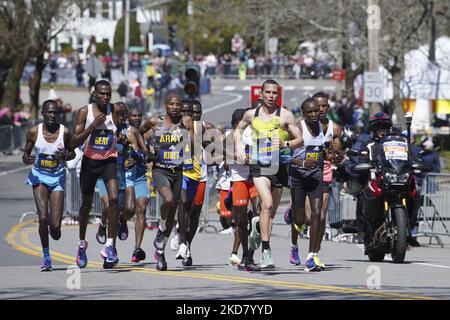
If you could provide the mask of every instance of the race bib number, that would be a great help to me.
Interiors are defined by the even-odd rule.
[[[307,146],[306,149],[305,156],[305,160],[308,161],[318,161],[322,159],[322,154],[323,150],[322,146]]]
[[[408,159],[408,146],[406,142],[400,141],[389,141],[383,143],[383,148],[386,160],[400,160],[407,161]]]
[[[57,170],[56,169],[58,168],[58,160],[54,159],[52,155],[45,154],[41,153],[38,157],[38,165],[39,169],[52,172]]]
[[[259,140],[258,153],[258,160],[261,164],[266,165],[270,165],[270,164],[272,160],[272,156],[273,148],[271,139],[267,138],[265,138]]]
[[[171,148],[167,149],[160,149],[159,156],[159,163],[170,166],[176,166],[180,165],[181,162],[183,157],[183,150],[177,150],[173,145]]]
[[[95,129],[92,133],[90,139],[90,147],[95,150],[99,150],[104,151],[110,149],[114,140],[114,134],[112,130],[102,129]]]

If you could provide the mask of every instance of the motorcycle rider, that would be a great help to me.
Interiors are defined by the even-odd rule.
[[[400,134],[401,131],[392,127],[392,121],[389,115],[382,112],[378,112],[370,117],[369,124],[369,130],[372,134],[372,139],[362,144],[360,151],[362,155],[360,160],[376,163],[379,156],[383,151],[382,148],[383,147],[382,140],[389,134]],[[375,213],[383,210],[383,205],[379,199],[372,196],[367,188],[364,188],[362,194],[362,208],[362,221],[364,225],[361,231],[365,232],[367,227],[367,223],[372,224],[378,222],[376,221],[372,220],[379,216]],[[417,220],[417,216],[420,205],[420,196],[418,192],[411,196],[407,201],[412,204],[409,208],[409,225],[414,226]],[[411,246],[421,246],[409,233],[407,239],[408,244]],[[366,186],[369,179],[369,172],[360,175],[360,182],[365,182],[361,184]]]

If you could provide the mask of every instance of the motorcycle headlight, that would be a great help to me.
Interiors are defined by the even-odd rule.
[[[409,173],[406,173],[399,175],[398,180],[399,183],[404,183],[408,182],[410,176]]]
[[[396,183],[398,180],[398,178],[396,174],[386,173],[385,176],[385,180],[390,183]]]

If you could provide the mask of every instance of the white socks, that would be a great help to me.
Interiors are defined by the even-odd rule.
[[[113,238],[108,238],[106,242],[106,246],[113,246]]]

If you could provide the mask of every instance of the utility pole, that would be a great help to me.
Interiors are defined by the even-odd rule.
[[[130,0],[126,0],[125,17],[125,31],[124,52],[124,79],[128,81],[129,73],[129,39],[130,19]]]
[[[269,6],[268,0],[265,0],[264,5],[264,29],[264,35],[265,53],[265,57],[267,57],[269,53],[269,32],[270,32],[269,27],[268,4]]]
[[[431,63],[436,64],[436,49],[435,45],[436,37],[436,5],[434,1],[435,0],[431,0],[430,2],[430,6],[431,18],[430,16],[431,22],[430,38],[429,51],[429,60]]]
[[[338,0],[338,29],[339,29],[337,37],[337,68],[341,70],[343,69],[343,52],[344,48],[343,44],[344,38],[343,40],[344,24],[344,13],[345,15],[343,4],[343,0]],[[339,80],[337,84],[336,95],[337,100],[340,101],[342,96],[342,82],[345,81],[345,77],[344,80]]]
[[[189,33],[189,51],[192,57],[195,53],[194,54],[195,49],[194,46],[193,29],[194,31],[193,25],[194,21],[193,17],[194,13],[194,5],[193,0],[189,0],[188,3],[187,9],[188,21],[189,27],[188,25]]]
[[[370,16],[368,18],[368,53],[369,71],[374,72],[379,72],[379,31],[381,27],[380,10],[378,4],[378,0],[368,0],[368,11]],[[369,105],[370,114],[373,114],[381,110],[379,103],[371,102]]]

